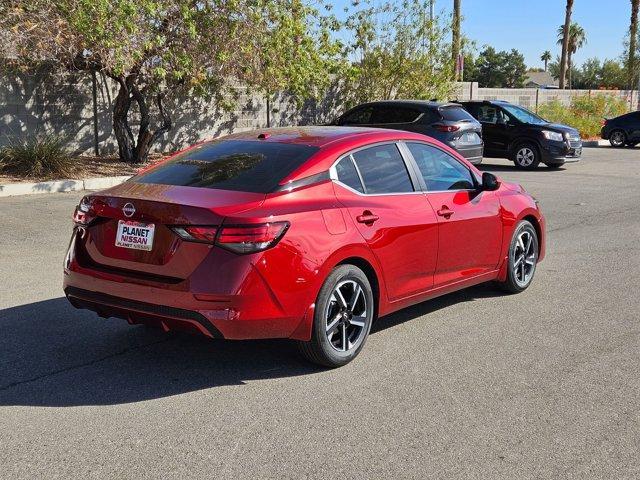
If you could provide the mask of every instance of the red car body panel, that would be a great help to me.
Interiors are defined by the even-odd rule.
[[[497,191],[422,192],[387,195],[360,195],[326,177],[302,186],[294,183],[328,171],[341,156],[361,147],[381,142],[416,141],[436,145],[463,163],[479,178],[482,174],[454,151],[427,136],[401,131],[369,129],[313,127],[267,131],[266,138],[257,140],[257,131],[235,135],[228,138],[267,142],[296,143],[318,147],[318,151],[281,181],[282,189],[268,194],[129,182],[89,196],[96,222],[75,228],[64,265],[64,292],[76,307],[92,309],[103,316],[120,316],[132,323],[152,323],[167,330],[182,329],[229,339],[281,338],[310,339],[316,297],[322,284],[335,265],[346,262],[355,263],[369,276],[377,298],[377,311],[380,316],[460,288],[504,277],[510,241],[517,221],[528,217],[539,232],[540,261],[545,255],[545,220],[534,199],[519,186],[502,183]],[[215,245],[184,241],[167,225],[239,225],[287,221],[290,225],[276,246],[253,254],[238,254]],[[118,220],[130,220],[155,224],[153,251],[135,250],[114,246]],[[359,223],[358,218],[372,211],[380,218],[374,223]],[[135,204],[136,213],[130,219],[122,212],[126,202]],[[454,212],[448,219],[436,213],[444,207]]]

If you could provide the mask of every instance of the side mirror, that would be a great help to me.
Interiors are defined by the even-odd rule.
[[[484,172],[482,175],[482,182],[481,189],[485,191],[494,191],[498,189],[500,185],[500,182],[496,176],[489,172]]]

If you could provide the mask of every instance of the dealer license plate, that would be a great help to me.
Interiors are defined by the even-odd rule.
[[[115,244],[116,246],[121,247],[139,250],[144,250],[148,251],[152,250],[155,225],[151,224],[129,221],[119,220]]]

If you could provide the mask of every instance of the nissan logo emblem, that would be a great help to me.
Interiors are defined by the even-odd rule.
[[[133,204],[131,203],[127,203],[123,206],[122,210],[123,214],[127,217],[132,217],[134,214],[136,210]]]

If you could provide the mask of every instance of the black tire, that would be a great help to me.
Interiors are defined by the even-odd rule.
[[[538,235],[533,225],[528,220],[523,220],[518,223],[515,229],[510,243],[508,261],[507,276],[505,282],[498,282],[498,285],[505,291],[509,293],[519,293],[527,289],[533,280],[538,260],[539,246]],[[524,256],[521,262],[516,263],[522,255],[522,249],[519,245],[519,240],[523,234],[531,236],[532,242],[531,247],[525,249]],[[515,271],[522,266],[522,262],[526,262],[524,266],[526,271],[526,275],[521,275],[523,271]],[[534,262],[529,272],[528,268],[527,259]],[[527,254],[531,252],[532,257]],[[525,281],[520,281],[522,277]]]
[[[517,145],[512,154],[512,160],[517,168],[525,170],[533,170],[537,168],[541,159],[541,155],[539,149],[535,144],[529,142],[525,142]]]
[[[346,264],[337,267],[330,273],[321,288],[317,298],[311,337],[309,342],[301,341],[297,342],[301,355],[311,362],[327,367],[333,368],[342,366],[353,360],[360,352],[366,343],[374,317],[375,307],[373,292],[369,281],[364,272],[354,265]],[[334,294],[339,285],[348,290],[352,283],[359,285],[362,290],[360,295],[356,299],[358,306],[352,310],[352,314],[357,308],[364,312],[361,317],[353,317],[350,321],[354,321],[358,318],[362,318],[363,327],[358,327],[349,323],[349,319],[341,317],[345,314],[340,312],[344,309]],[[330,317],[341,322],[334,334],[340,335],[341,339],[337,339],[338,347],[343,344],[340,340],[346,338],[349,346],[349,329],[358,335],[354,340],[353,345],[342,351],[337,348],[327,332]]]
[[[627,142],[627,138],[625,132],[622,130],[618,129],[612,131],[609,136],[609,140],[612,147],[616,148],[620,148],[624,147]]]

